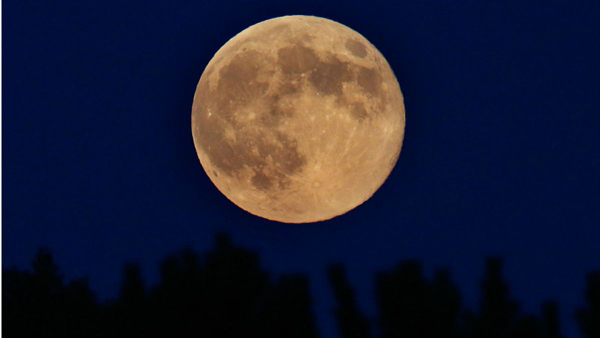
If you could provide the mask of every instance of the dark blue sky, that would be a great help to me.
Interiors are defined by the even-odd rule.
[[[309,272],[315,305],[324,337],[335,334],[330,309],[333,303],[324,270],[330,262],[344,262],[361,304],[370,316],[376,312],[371,300],[373,272],[393,267],[400,259],[421,259],[428,273],[437,267],[449,267],[468,304],[475,307],[485,256],[492,254],[503,256],[512,295],[523,301],[523,310],[537,313],[539,302],[553,297],[561,302],[565,332],[577,335],[571,311],[583,301],[585,273],[600,266],[600,6],[597,1],[562,2],[548,1],[388,1],[386,5],[369,2],[256,1],[4,1],[3,6],[3,266],[27,267],[39,245],[50,246],[67,277],[88,276],[101,298],[116,296],[121,276],[121,263],[139,260],[150,282],[157,281],[157,262],[186,245],[203,252],[211,248],[215,232],[228,231],[234,242],[259,252],[265,267],[274,273]],[[317,15],[338,21],[360,32],[382,52],[394,70],[405,96],[407,125],[404,145],[398,162],[389,179],[370,201],[340,218],[315,224],[289,225],[262,220],[241,210],[221,195],[206,176],[196,156],[190,128],[191,105],[196,84],[211,57],[231,37],[254,23],[286,14]]]

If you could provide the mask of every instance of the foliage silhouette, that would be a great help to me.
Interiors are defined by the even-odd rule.
[[[199,255],[188,248],[169,256],[160,264],[160,282],[150,289],[145,285],[139,265],[130,263],[124,265],[122,286],[118,298],[112,301],[98,302],[85,277],[66,284],[49,249],[41,248],[33,259],[31,272],[14,269],[3,269],[3,337],[258,337],[315,338],[319,336],[312,308],[309,280],[303,275],[287,275],[273,281],[261,267],[257,255],[246,249],[234,246],[226,235],[217,235],[215,249],[205,255]],[[437,270],[430,282],[424,275],[418,261],[403,261],[393,269],[378,273],[375,279],[378,319],[370,320],[362,314],[357,304],[355,294],[347,279],[344,267],[338,264],[328,267],[328,276],[336,302],[333,313],[341,338],[426,338],[564,338],[560,333],[558,303],[550,301],[543,304],[541,317],[520,314],[518,303],[510,297],[508,284],[502,275],[502,260],[489,257],[481,286],[480,306],[477,313],[463,308],[460,295],[447,270]],[[575,313],[585,338],[600,338],[600,272],[589,274],[587,281],[586,305]]]

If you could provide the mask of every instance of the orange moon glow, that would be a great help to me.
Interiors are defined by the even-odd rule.
[[[405,113],[402,93],[392,70],[382,54],[359,33],[341,24],[327,19],[309,16],[286,16],[265,21],[249,27],[230,40],[217,52],[203,72],[195,93],[192,111],[192,131],[197,154],[204,169],[217,188],[231,201],[248,212],[267,219],[289,223],[302,223],[326,220],[345,213],[369,199],[388,177],[398,158],[404,137]]]

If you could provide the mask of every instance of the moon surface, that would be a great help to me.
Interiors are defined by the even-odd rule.
[[[327,19],[309,16],[287,16],[267,20],[247,28],[227,42],[215,55],[204,70],[195,93],[192,111],[192,133],[197,154],[204,169],[214,184],[229,200],[250,213],[271,220],[288,223],[303,223],[327,220],[347,212],[369,199],[388,177],[398,158],[404,137],[405,113],[402,93],[392,70],[382,54],[359,33],[339,23]]]

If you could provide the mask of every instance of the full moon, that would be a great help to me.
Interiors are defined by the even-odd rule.
[[[218,50],[203,72],[195,93],[192,110],[192,131],[196,152],[205,171],[216,187],[237,206],[255,215],[271,220],[288,223],[305,223],[326,220],[346,213],[369,199],[388,177],[400,154],[405,129],[405,113],[402,93],[392,69],[381,53],[359,33],[337,22],[313,16],[285,16],[264,21],[243,30]]]

